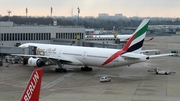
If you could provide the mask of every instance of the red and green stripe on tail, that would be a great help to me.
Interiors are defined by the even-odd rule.
[[[140,53],[140,51],[142,47],[146,34],[149,23],[149,19],[144,19],[137,29],[136,30],[132,36],[121,50],[118,51],[108,58],[102,65],[103,66],[109,63],[115,59],[119,56],[127,52],[133,52]]]

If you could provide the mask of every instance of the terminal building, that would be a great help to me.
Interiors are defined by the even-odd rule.
[[[85,29],[84,27],[74,26],[53,26],[33,25],[35,26],[27,25],[16,26],[13,22],[0,22],[0,36],[1,42],[0,40],[0,45],[5,47],[8,46],[17,46],[24,43],[32,43],[30,42],[37,43],[44,43],[49,44],[47,43],[60,44],[64,44],[75,43],[76,41],[76,36],[80,36],[79,37],[82,42],[84,39],[85,33]]]
[[[1,21],[0,24],[0,53],[7,54],[19,53],[23,53],[23,51],[25,51],[20,48],[17,47],[20,45],[26,43],[37,43],[54,44],[67,45],[82,46],[93,47],[112,48],[121,48],[122,45],[118,44],[116,39],[114,38],[86,38],[86,30],[84,27],[74,26],[61,26],[53,25],[55,26],[35,25],[16,25],[12,22],[8,21],[10,22]]]
[[[24,43],[40,43],[53,44],[57,44],[66,45],[71,44],[82,45],[82,43],[84,39],[85,33],[85,29],[84,27],[74,26],[56,26],[58,25],[53,26],[35,25],[16,25],[12,22],[1,21],[0,24],[0,53],[7,54],[19,53],[23,53],[24,49],[23,51],[20,47],[19,49],[18,46]],[[77,41],[77,35],[79,39]]]

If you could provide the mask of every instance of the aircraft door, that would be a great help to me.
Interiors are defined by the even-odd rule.
[[[38,54],[39,56],[39,53],[37,53],[37,47],[33,46],[29,46],[28,49],[29,47],[29,55],[37,55]]]
[[[59,50],[58,57],[59,58],[61,58],[61,50]]]
[[[85,62],[86,58],[86,52],[83,52],[82,58]]]

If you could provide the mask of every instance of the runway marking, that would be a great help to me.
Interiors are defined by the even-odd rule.
[[[75,73],[69,73],[59,78],[48,84],[42,87],[42,89],[48,88],[46,89],[48,89],[60,82],[64,80],[65,78],[69,77]]]
[[[167,84],[166,83],[166,88],[169,88],[175,91],[176,91],[180,92],[180,90],[178,89],[173,88],[171,87]]]

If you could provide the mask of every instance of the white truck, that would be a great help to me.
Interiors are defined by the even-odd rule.
[[[100,78],[100,82],[110,82],[111,80],[111,78],[106,76],[104,76]]]

